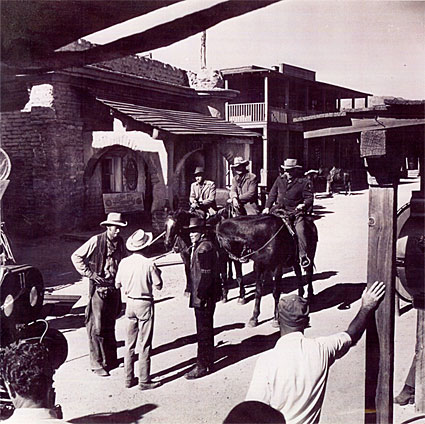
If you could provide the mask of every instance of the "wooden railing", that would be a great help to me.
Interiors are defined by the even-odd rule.
[[[240,104],[228,104],[228,112],[227,116],[229,121],[237,123],[252,122],[265,122],[265,103],[242,103]]]
[[[265,103],[243,103],[239,104],[228,104],[227,109],[227,119],[232,122],[239,123],[264,122],[266,121],[265,107]],[[307,114],[307,112],[295,111],[288,111],[282,108],[270,107],[268,121],[273,122],[286,124],[291,123],[294,117],[303,116]]]

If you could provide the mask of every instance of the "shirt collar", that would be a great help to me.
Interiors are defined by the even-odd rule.
[[[291,340],[297,340],[305,337],[303,333],[300,331],[296,331],[294,332],[288,333],[280,337],[278,341],[277,340],[277,345],[279,345],[287,342]]]
[[[20,418],[20,419],[28,417],[28,422],[36,418],[39,419],[39,418],[43,419],[50,418],[56,418],[50,409],[46,408],[16,408],[13,414],[14,419],[15,418]]]

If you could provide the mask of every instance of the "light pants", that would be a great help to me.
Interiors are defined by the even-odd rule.
[[[153,301],[128,298],[126,307],[127,329],[124,363],[126,381],[129,382],[134,378],[134,363],[136,360],[136,352],[138,353],[139,361],[139,383],[146,383],[150,381],[150,354],[152,343],[154,316],[154,306]]]

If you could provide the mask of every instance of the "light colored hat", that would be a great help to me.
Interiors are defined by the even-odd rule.
[[[310,174],[312,175],[317,174],[320,172],[317,170],[311,169],[307,171],[303,174],[306,176],[310,175]]]
[[[241,157],[236,157],[234,158],[234,162],[231,166],[230,164],[231,167],[246,166],[249,164],[249,160],[245,160]]]
[[[297,159],[293,159],[289,158],[287,159],[286,159],[282,165],[280,165],[284,170],[289,169],[297,168],[301,168],[303,167],[297,164]]]
[[[107,215],[107,219],[99,224],[103,226],[113,225],[123,227],[127,226],[127,222],[122,220],[122,214],[120,213],[112,212]]]
[[[201,174],[205,173],[204,172],[204,168],[202,167],[196,167],[194,173],[194,175]]]
[[[142,229],[138,229],[127,239],[126,246],[127,250],[132,251],[138,251],[148,246],[149,246],[152,241],[154,235],[150,232],[146,232]]]

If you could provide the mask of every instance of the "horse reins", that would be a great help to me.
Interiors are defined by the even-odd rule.
[[[260,248],[253,251],[243,256],[239,257],[237,257],[230,252],[224,247],[224,248],[228,254],[231,259],[234,260],[238,261],[242,263],[247,261],[251,256],[259,252],[267,246],[270,242],[274,240],[279,233],[286,225],[284,222],[282,225],[272,237],[262,246]]]

